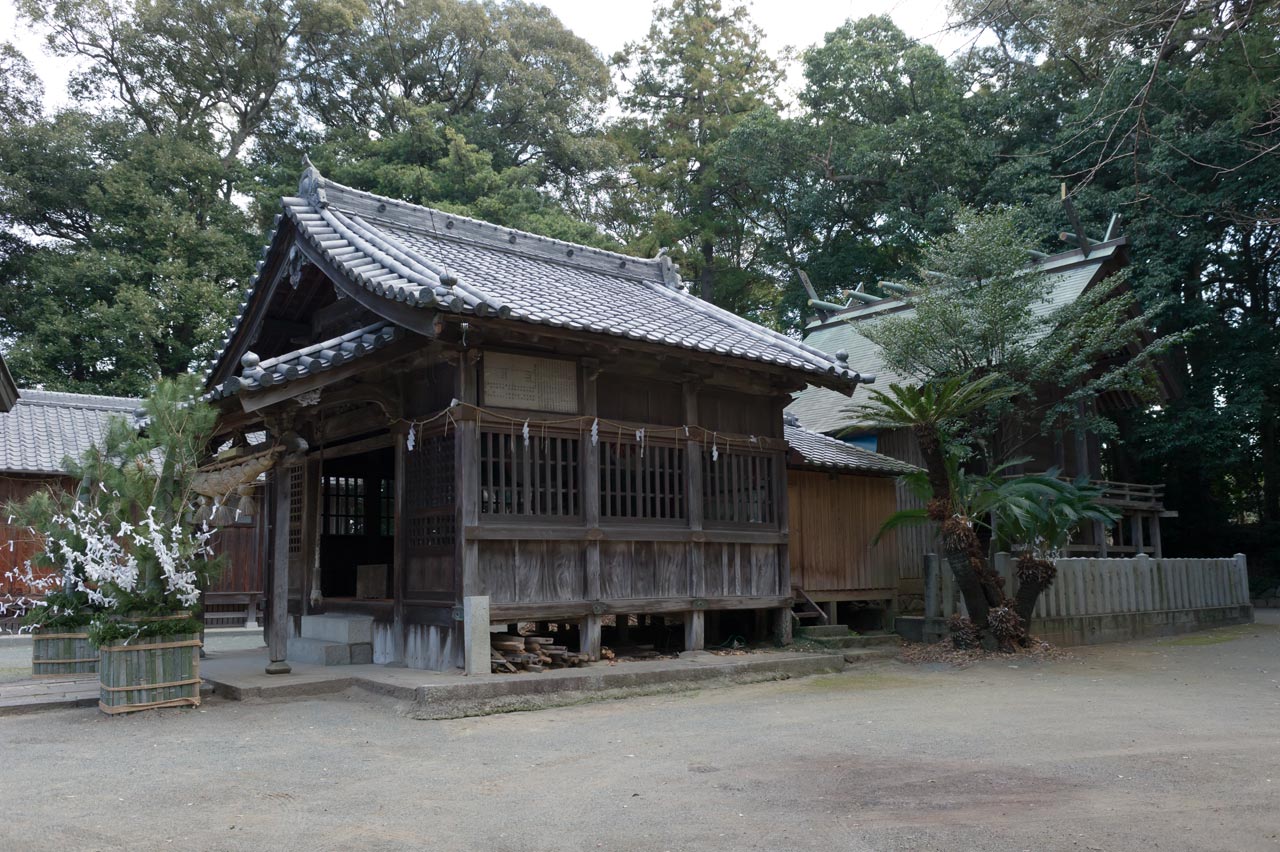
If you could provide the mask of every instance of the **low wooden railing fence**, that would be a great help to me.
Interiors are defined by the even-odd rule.
[[[1052,586],[1041,595],[1033,615],[1036,619],[1234,607],[1250,604],[1245,556],[1241,553],[1229,558],[1157,558],[1141,555],[1125,558],[1064,558],[1055,561],[1059,573]],[[966,611],[951,574],[938,557],[930,553],[925,560],[925,600],[927,616],[947,618]],[[1005,590],[1011,596],[1017,591],[1016,560],[1008,553],[999,553],[992,567],[1005,578]]]

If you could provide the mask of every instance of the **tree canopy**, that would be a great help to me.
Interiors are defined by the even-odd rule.
[[[1169,546],[1228,553],[1239,530],[1254,530],[1261,551],[1280,523],[1280,79],[1275,66],[1280,17],[1278,0],[1082,0],[953,0],[950,22],[976,45],[948,56],[908,36],[886,16],[848,20],[794,55],[771,56],[746,8],[733,0],[665,0],[655,7],[651,30],[613,57],[602,57],[544,7],[514,0],[18,0],[25,22],[76,65],[70,108],[48,111],[28,56],[0,45],[0,342],[20,382],[74,390],[142,394],[158,376],[179,374],[199,362],[224,330],[281,192],[293,192],[303,152],[337,180],[515,226],[649,256],[666,248],[701,295],[759,322],[798,334],[810,312],[795,273],[803,269],[826,300],[934,265],[970,209],[1021,211],[1020,248],[1061,249],[1056,233],[1067,228],[1057,190],[1065,182],[1087,231],[1120,211],[1135,260],[1126,283],[1156,337],[1193,330],[1175,365],[1186,394],[1168,406],[1135,411],[1111,460],[1113,476],[1168,482],[1172,507],[1196,505],[1169,534]],[[789,67],[799,75],[795,98],[783,84]]]

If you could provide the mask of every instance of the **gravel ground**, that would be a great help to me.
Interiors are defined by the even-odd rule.
[[[1280,835],[1280,612],[1262,611],[1257,624],[1172,639],[1083,649],[1055,662],[989,661],[964,669],[883,663],[832,676],[447,722],[416,722],[354,696],[268,705],[212,701],[195,711],[159,711],[112,719],[87,708],[0,719],[5,818],[0,825],[0,849],[344,850],[348,849],[619,850],[733,849],[846,850],[1277,850]]]

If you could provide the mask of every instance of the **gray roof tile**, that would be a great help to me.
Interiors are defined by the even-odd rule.
[[[140,399],[52,392],[23,389],[12,410],[0,415],[0,471],[11,472],[56,474],[66,471],[63,462],[66,457],[76,458],[105,435],[112,417],[132,418],[133,412],[143,403]]]
[[[905,462],[861,448],[788,422],[784,427],[784,436],[793,451],[799,454],[804,466],[823,468],[845,472],[887,476],[897,476],[917,471],[916,467]]]
[[[808,374],[819,384],[852,389],[858,374],[820,350],[727,312],[690,294],[668,258],[642,259],[539,236],[355,190],[324,179],[313,167],[304,172],[299,197],[283,198],[285,214],[305,241],[353,283],[387,299],[422,307],[585,331],[773,364]],[[225,349],[211,371],[226,376]]]

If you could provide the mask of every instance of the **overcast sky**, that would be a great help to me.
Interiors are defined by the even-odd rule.
[[[962,36],[947,31],[946,0],[756,0],[750,7],[753,19],[765,34],[765,47],[775,54],[788,46],[802,49],[821,41],[824,35],[847,19],[887,13],[906,33],[933,45],[947,56],[968,44]],[[653,4],[644,0],[543,0],[571,30],[595,46],[606,59],[629,41],[640,39],[647,33]],[[12,41],[24,52],[44,79],[48,106],[66,104],[65,80],[71,66],[67,61],[44,54],[42,37],[30,32],[16,20],[13,0],[0,0],[0,41]]]

